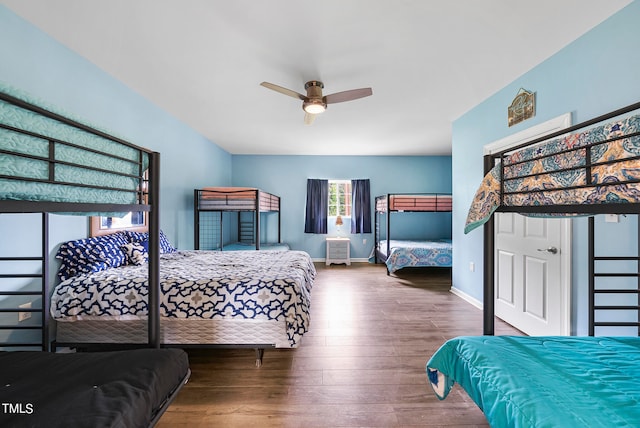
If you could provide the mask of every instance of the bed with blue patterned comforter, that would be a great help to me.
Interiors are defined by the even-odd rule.
[[[261,320],[285,320],[289,344],[294,348],[309,326],[310,294],[316,271],[311,258],[305,251],[252,251],[227,252],[205,251],[182,251],[160,254],[161,317],[180,319],[224,319],[235,318]],[[56,321],[63,322],[86,320],[135,320],[146,319],[148,313],[147,300],[147,265],[126,265],[91,273],[83,273],[61,282],[54,291],[51,300],[51,314]]]
[[[437,240],[390,240],[390,246],[389,257],[386,256],[387,246],[387,240],[380,241],[379,251],[383,257],[386,257],[386,262],[388,272],[392,273],[400,269],[407,267],[452,267],[452,241],[449,239],[439,239]]]

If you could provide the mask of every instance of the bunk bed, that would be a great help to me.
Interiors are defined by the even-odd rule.
[[[2,284],[0,288],[3,340],[0,344],[0,377],[4,386],[0,392],[3,410],[0,414],[0,426],[154,426],[190,375],[187,353],[179,349],[158,349],[159,304],[158,281],[158,200],[159,154],[136,146],[59,113],[15,89],[2,85],[0,95],[0,213],[14,215],[30,213],[39,217],[41,244],[38,254],[25,256],[13,254],[0,258]],[[144,341],[134,350],[91,353],[51,353],[49,315],[49,213],[88,215],[99,213],[117,214],[131,211],[146,211],[150,217],[148,280],[148,324]],[[29,299],[29,306],[17,305],[18,299]],[[142,179],[146,168],[151,173],[148,183]],[[37,289],[24,284],[23,280],[37,282]],[[7,323],[8,315],[18,322]]]
[[[485,156],[485,176],[472,204],[467,220],[466,233],[483,224],[484,232],[484,336],[454,338],[446,342],[427,362],[427,376],[437,396],[444,400],[454,383],[459,383],[485,414],[491,426],[519,427],[528,426],[640,426],[640,338],[632,336],[594,336],[596,326],[630,326],[640,328],[638,299],[640,292],[637,282],[640,272],[596,273],[594,267],[597,260],[620,260],[620,256],[595,257],[593,215],[602,214],[639,215],[640,208],[640,102],[508,150]],[[499,211],[519,213],[530,216],[588,216],[589,254],[589,336],[554,337],[550,336],[526,337],[494,336],[494,228],[492,214]],[[594,279],[625,277],[635,278],[636,286],[619,288]],[[603,294],[626,296],[623,303],[614,305],[598,303]],[[594,320],[597,311],[614,311],[618,318],[599,323]],[[639,264],[640,255],[622,259]],[[629,312],[637,314],[635,321],[627,319]]]
[[[281,241],[280,197],[256,188],[240,187],[206,187],[202,189],[194,189],[194,248],[199,249],[232,251],[253,249],[258,250],[286,250],[290,247]],[[274,215],[277,220],[277,242],[262,242],[263,220],[262,215]],[[224,222],[224,213],[236,213],[237,230],[235,236],[236,242],[225,243]]]
[[[436,239],[393,239],[392,235],[391,218],[393,213],[409,212],[430,213],[450,213],[452,209],[452,198],[450,194],[432,194],[428,193],[410,194],[397,194],[380,195],[375,198],[375,223],[374,238],[375,242],[373,256],[375,263],[382,262],[386,264],[388,274],[406,267],[452,267],[452,244],[450,238]],[[382,228],[384,218],[384,232]],[[446,234],[450,237],[450,231]]]

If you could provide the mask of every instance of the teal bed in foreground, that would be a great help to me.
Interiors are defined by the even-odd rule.
[[[484,413],[490,425],[495,427],[640,427],[640,337],[567,337],[469,336],[454,338],[444,343],[427,363],[427,372],[430,384],[438,397],[444,400],[454,383],[459,383]]]

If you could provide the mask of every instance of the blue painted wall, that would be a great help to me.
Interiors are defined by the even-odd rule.
[[[193,189],[214,182],[224,185],[231,185],[231,155],[185,125],[94,65],[48,36],[4,7],[0,7],[0,81],[25,92],[34,95],[46,103],[135,144],[161,152],[161,226],[171,241],[180,248],[193,248]],[[64,219],[63,240],[87,236],[87,218]],[[55,217],[52,221],[52,230],[59,230]]]
[[[640,100],[640,57],[637,53],[640,36],[640,2],[633,2],[621,11],[462,116],[453,123],[452,169],[454,202],[453,225],[454,257],[453,282],[455,287],[477,299],[482,301],[482,232],[479,228],[466,236],[463,232],[467,211],[482,176],[482,146],[567,112],[572,112],[573,122],[577,123]],[[572,332],[579,334],[587,334],[587,286],[586,219],[574,220],[573,233],[573,274],[572,289],[573,297]],[[507,108],[521,87],[536,92],[536,116],[511,128],[507,127]],[[635,248],[636,226],[631,220],[596,228],[600,234],[598,241],[600,245],[616,245]],[[469,269],[469,262],[474,262],[477,268],[473,273]]]
[[[232,181],[234,186],[258,187],[281,197],[282,233],[282,240],[290,245],[293,249],[304,250],[316,259],[325,257],[325,237],[336,236],[335,224],[329,224],[328,235],[304,234],[304,220],[306,196],[306,182],[308,178],[331,179],[370,179],[372,203],[375,196],[391,193],[407,193],[416,192],[451,193],[451,156],[397,156],[274,156],[232,155]],[[450,214],[431,214],[400,214],[393,230],[429,237],[451,237]],[[368,259],[373,246],[373,234],[350,235],[348,225],[342,226],[342,235],[351,237],[351,257],[358,259]]]
[[[283,240],[294,248],[309,251],[315,259],[324,257],[324,236],[303,234],[304,208],[307,178],[371,178],[372,196],[393,192],[451,192],[451,157],[376,157],[358,156],[344,157],[232,156],[66,47],[60,44],[4,7],[0,6],[0,82],[35,96],[49,105],[136,144],[154,149],[162,153],[161,200],[161,227],[178,248],[188,249],[193,247],[193,189],[208,186],[244,186],[259,187],[283,197]],[[54,216],[51,221],[53,252],[59,242],[88,236],[87,219],[80,217]],[[422,229],[426,234],[450,237],[450,218],[445,214],[445,219],[435,218],[432,224],[408,217],[397,222],[397,230]],[[354,258],[368,259],[372,246],[373,235],[362,235],[352,249]],[[10,239],[14,229],[25,222],[34,222],[33,217],[5,217],[5,229]],[[0,245],[0,251],[12,252],[11,248]],[[330,237],[336,231],[330,229]]]

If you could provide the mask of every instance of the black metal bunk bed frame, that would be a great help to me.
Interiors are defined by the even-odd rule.
[[[7,94],[0,93],[0,100],[80,130],[137,150],[138,156],[139,173],[133,176],[112,171],[106,171],[99,168],[56,160],[55,155],[55,145],[59,144],[72,147],[125,161],[130,160],[92,149],[3,124],[0,124],[0,128],[47,141],[49,148],[49,157],[44,159],[35,156],[0,150],[0,153],[48,162],[49,176],[46,180],[0,175],[1,179],[28,181],[95,189],[131,192],[131,190],[85,184],[63,182],[55,179],[55,165],[64,165],[138,179],[139,184],[145,182],[142,158],[146,154],[149,158],[148,185],[146,191],[141,187],[135,191],[137,203],[130,204],[57,202],[16,200],[0,200],[0,213],[42,213],[42,255],[37,257],[2,257],[0,261],[15,261],[34,260],[41,263],[42,274],[2,274],[0,278],[37,277],[42,281],[41,291],[33,292],[0,292],[1,295],[29,294],[42,297],[42,308],[36,309],[13,308],[3,309],[2,312],[18,313],[23,312],[42,312],[42,321],[40,327],[26,327],[42,329],[42,344],[37,344],[24,342],[16,343],[3,343],[1,347],[28,347],[41,346],[43,350],[48,351],[57,344],[49,338],[49,265],[48,254],[49,238],[48,213],[86,213],[144,211],[149,214],[149,265],[148,316],[148,347],[160,348],[160,288],[159,257],[160,253],[159,194],[160,154],[140,147],[96,129],[60,115]],[[20,330],[24,327],[17,325],[0,325],[1,330]]]
[[[597,326],[636,326],[640,336],[640,322],[595,322],[595,315],[597,310],[623,311],[636,310],[640,321],[640,203],[622,203],[559,205],[519,206],[504,206],[505,195],[504,180],[500,181],[500,201],[496,212],[509,212],[525,214],[575,214],[588,215],[589,301],[589,335],[593,336]],[[633,214],[637,216],[639,232],[638,241],[638,255],[626,257],[612,256],[595,256],[595,223],[593,214]],[[493,214],[483,227],[484,250],[483,263],[483,335],[495,335],[495,290],[494,286],[495,270],[495,224]],[[625,114],[640,109],[640,102],[638,102],[611,112],[499,152],[484,156],[484,174],[490,173],[497,160],[501,160],[503,178],[506,167],[503,159],[510,153],[599,123]],[[596,260],[620,260],[637,261],[638,270],[634,273],[618,273],[596,272]],[[596,288],[596,277],[638,277],[638,289]],[[591,188],[599,186],[591,181],[590,168],[597,165],[591,163],[591,149],[602,142],[598,142],[554,153],[549,156],[585,149],[587,153],[585,165],[566,169],[559,169],[555,172],[568,171],[574,169],[585,169],[587,184],[573,188]],[[602,293],[616,294],[623,293],[636,294],[636,303],[629,305],[596,305],[595,296]],[[609,160],[598,165],[625,161],[640,160],[640,155],[617,160]],[[616,184],[638,183],[640,180],[626,180]],[[640,133],[626,134],[624,138],[640,135]],[[517,193],[528,193],[524,191]]]
[[[386,252],[387,257],[389,256],[391,247],[391,212],[450,212],[450,210],[438,210],[439,197],[449,196],[450,198],[451,194],[439,193],[388,193],[388,194],[375,197],[375,202],[374,206],[375,210],[374,229],[374,255],[376,264],[382,261],[380,255],[379,246],[381,234],[380,217],[384,214],[386,215],[385,224],[385,229],[387,245]],[[398,210],[391,210],[389,205],[391,196],[431,196],[435,198],[435,205],[433,210],[413,210],[411,205],[405,207],[408,209]],[[383,201],[384,210],[379,209],[378,201]],[[415,207],[418,203],[414,201]],[[388,269],[386,274],[390,275]],[[447,204],[450,205],[450,200]]]
[[[225,190],[224,192],[219,192],[208,189],[194,189],[194,249],[199,250],[201,245],[200,238],[202,224],[201,213],[206,212],[219,213],[219,220],[217,233],[219,236],[219,248],[222,252],[224,248],[223,219],[223,212],[237,212],[237,235],[240,242],[246,243],[251,241],[255,242],[255,249],[260,251],[261,217],[261,212],[273,212],[277,214],[278,228],[277,226],[278,239],[278,243],[282,243],[281,236],[281,230],[280,197],[269,193],[269,198],[265,201],[261,201],[260,197],[261,193],[267,193],[257,189]],[[224,195],[225,203],[223,207],[211,208],[205,206],[201,203],[203,194],[208,193],[220,193]],[[249,192],[254,194],[253,199],[237,199],[230,197],[235,193],[244,193]],[[242,212],[248,212],[253,213],[252,221],[248,222],[242,221],[241,216]]]

